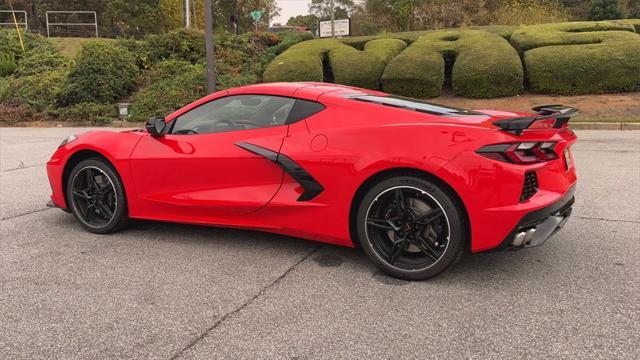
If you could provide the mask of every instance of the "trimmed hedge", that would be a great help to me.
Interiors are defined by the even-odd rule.
[[[323,61],[330,50],[344,45],[340,41],[333,39],[325,40],[310,40],[299,43],[291,47],[273,60],[267,67],[263,75],[264,82],[275,82],[282,81],[286,82],[303,81],[324,81]]]
[[[406,48],[406,44],[402,40],[388,38],[390,39],[379,39],[370,41],[365,44],[364,51],[359,51],[349,46],[343,45],[329,51],[329,61],[335,82],[342,84],[371,89],[380,89],[380,84],[379,80],[388,62]]]
[[[517,53],[503,37],[485,31],[471,30],[433,31],[421,37],[399,55],[389,62],[382,76],[383,90],[389,92],[412,97],[432,97],[439,96],[446,79],[447,64],[451,64],[451,79],[454,92],[458,95],[476,98],[485,98],[514,95],[522,92],[524,75],[520,59]]]
[[[514,95],[523,90],[523,70],[518,54],[502,36],[487,31],[471,30],[457,30],[449,31],[437,30],[389,34],[386,38],[366,37],[314,40],[297,44],[276,58],[267,68],[264,74],[264,81],[326,81],[372,89],[380,89],[402,95],[420,97],[433,97],[439,95],[445,82],[445,56],[454,63],[452,77],[453,89],[459,95],[481,98]],[[516,27],[494,27],[494,32],[510,33]],[[407,43],[413,44],[405,49]]]
[[[134,89],[139,72],[135,57],[125,48],[109,41],[94,40],[83,43],[82,47],[76,59],[74,67],[71,71],[65,85],[65,89],[59,101],[63,106],[81,103],[112,103],[127,95]]]
[[[522,53],[529,85],[532,91],[542,93],[550,93],[568,95],[628,91],[640,91],[640,37],[634,25],[640,24],[640,20],[624,20],[620,21],[583,22],[548,24],[523,27],[515,32],[511,38],[512,44]]]
[[[278,81],[327,81],[373,89],[380,88],[379,79],[388,61],[402,51],[407,46],[403,41],[396,39],[379,39],[367,42],[362,52],[335,39],[305,41],[295,45],[272,61],[267,67],[263,76],[264,80],[269,82]]]

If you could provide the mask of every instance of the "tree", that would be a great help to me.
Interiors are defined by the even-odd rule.
[[[588,16],[589,20],[600,20],[621,19],[623,16],[621,8],[617,0],[592,0],[591,2]]]
[[[318,17],[312,14],[306,15],[299,15],[294,17],[290,17],[287,22],[287,25],[294,26],[304,26],[310,29],[314,34],[318,26],[318,21],[319,21]]]
[[[634,19],[640,19],[640,0],[628,0],[627,3],[627,18]]]
[[[316,15],[320,19],[326,19],[330,18],[330,0],[311,0],[309,7],[310,14]],[[348,18],[354,9],[355,5],[354,0],[334,0],[334,13],[335,19]]]

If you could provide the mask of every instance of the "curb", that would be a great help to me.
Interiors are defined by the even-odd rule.
[[[574,130],[640,130],[640,123],[636,122],[627,123],[621,122],[622,123],[616,122],[570,122],[570,128]]]

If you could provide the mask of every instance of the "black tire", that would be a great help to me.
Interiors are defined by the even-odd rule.
[[[116,171],[111,165],[101,158],[92,158],[81,161],[74,167],[67,181],[67,197],[69,208],[82,226],[91,233],[104,234],[116,232],[124,227],[128,221],[128,213],[126,196],[122,182]]]
[[[362,249],[378,268],[394,277],[407,280],[422,280],[434,277],[448,268],[462,255],[466,236],[464,214],[450,194],[448,190],[437,184],[421,178],[410,176],[398,176],[382,180],[370,188],[358,206],[356,219],[357,236]]]

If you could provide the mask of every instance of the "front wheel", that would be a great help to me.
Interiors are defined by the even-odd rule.
[[[67,181],[67,197],[70,208],[76,218],[84,228],[93,233],[104,234],[114,232],[122,228],[126,223],[128,219],[126,198],[124,188],[120,179],[115,170],[106,162],[98,158],[92,158],[80,162],[73,169]]]
[[[463,213],[448,191],[439,185],[421,178],[406,176],[398,176],[381,181],[370,189],[359,205],[357,216],[357,233],[361,246],[370,259],[382,270],[393,277],[411,280],[422,280],[436,276],[454,263],[461,254],[465,238]]]

